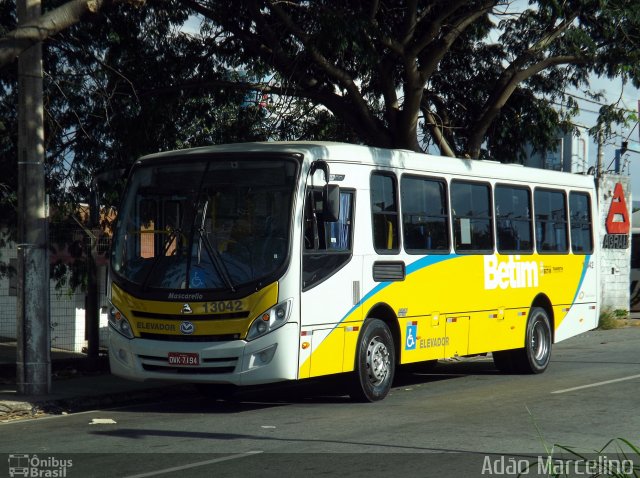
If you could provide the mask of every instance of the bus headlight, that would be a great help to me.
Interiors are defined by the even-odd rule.
[[[125,316],[114,306],[111,303],[109,306],[108,319],[109,325],[116,331],[125,337],[129,339],[133,339],[134,337],[131,326]]]
[[[262,336],[284,325],[289,319],[292,307],[293,299],[289,298],[261,314],[254,320],[249,329],[246,340],[249,341]]]

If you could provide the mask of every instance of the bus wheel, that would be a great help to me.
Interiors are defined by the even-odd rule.
[[[381,400],[387,396],[393,381],[395,365],[395,349],[392,335],[387,325],[379,319],[368,319],[364,324],[360,335],[356,353],[356,369],[350,396],[355,400],[369,402]]]
[[[524,349],[519,350],[514,358],[519,371],[523,373],[532,373],[537,374],[545,371],[550,361],[552,342],[552,334],[549,317],[545,309],[539,307],[535,307],[531,309],[527,326],[525,344]]]

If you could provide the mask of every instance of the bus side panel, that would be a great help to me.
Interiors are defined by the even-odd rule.
[[[468,352],[470,354],[476,354],[491,351],[509,349],[509,325],[505,319],[504,308],[500,311],[496,310],[487,310],[472,314],[472,333],[470,334]]]
[[[344,327],[336,327],[325,329],[316,329],[313,331],[311,345],[312,349],[310,369],[310,377],[320,376],[343,372],[344,342]]]
[[[469,355],[469,339],[470,315],[455,315],[446,317],[446,325],[445,356],[449,357]]]
[[[599,291],[597,278],[598,272],[595,257],[591,255],[581,256],[575,255],[559,256],[558,262],[552,263],[545,261],[545,272],[544,279],[549,281],[544,286],[551,291],[560,290],[564,293],[556,297],[552,295],[552,300],[554,307],[555,330],[554,341],[557,342],[597,327],[598,323],[598,310],[597,303]]]
[[[595,327],[592,314],[582,317],[567,312],[573,302],[583,300],[589,310],[594,305],[596,292],[593,263],[590,256],[568,255],[546,255],[511,256],[497,255],[459,255],[425,256],[407,265],[405,281],[376,283],[369,279],[369,290],[363,303],[365,313],[377,304],[388,304],[399,318],[399,326],[402,338],[401,349],[401,364],[464,354],[474,354],[523,347],[528,314],[536,296],[547,297],[553,305],[553,313],[558,340]],[[464,339],[465,321],[468,322],[468,347]],[[364,262],[379,260],[379,256],[373,256]],[[466,317],[459,324],[456,317]]]
[[[354,289],[360,289],[362,269],[362,258],[354,255],[348,264],[327,279],[301,294],[301,331],[299,373],[299,378],[305,378],[353,370],[355,357],[347,369],[348,359],[355,356],[355,344],[362,321],[362,309],[354,303]]]
[[[529,312],[529,307],[518,307],[520,308],[508,309],[505,310],[505,323],[506,337],[502,344],[503,348],[496,348],[491,351],[507,350],[511,349],[522,348],[524,345],[527,321]]]
[[[446,327],[445,319],[438,313],[434,313],[430,315],[404,318],[399,319],[400,329],[403,336],[401,346],[401,363],[408,363],[445,358],[446,335],[445,331]]]

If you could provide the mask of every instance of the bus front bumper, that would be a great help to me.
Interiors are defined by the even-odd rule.
[[[298,365],[299,329],[297,323],[288,323],[264,336],[249,342],[242,340],[219,342],[187,342],[150,340],[137,338],[129,340],[113,330],[109,330],[109,357],[111,372],[115,375],[131,380],[142,381],[154,380],[199,383],[222,383],[238,385],[255,385],[297,379]]]

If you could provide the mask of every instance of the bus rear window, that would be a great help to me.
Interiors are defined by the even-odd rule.
[[[591,254],[593,251],[592,226],[590,203],[589,195],[584,193],[571,192],[569,204],[571,229],[571,246],[573,254]]]

